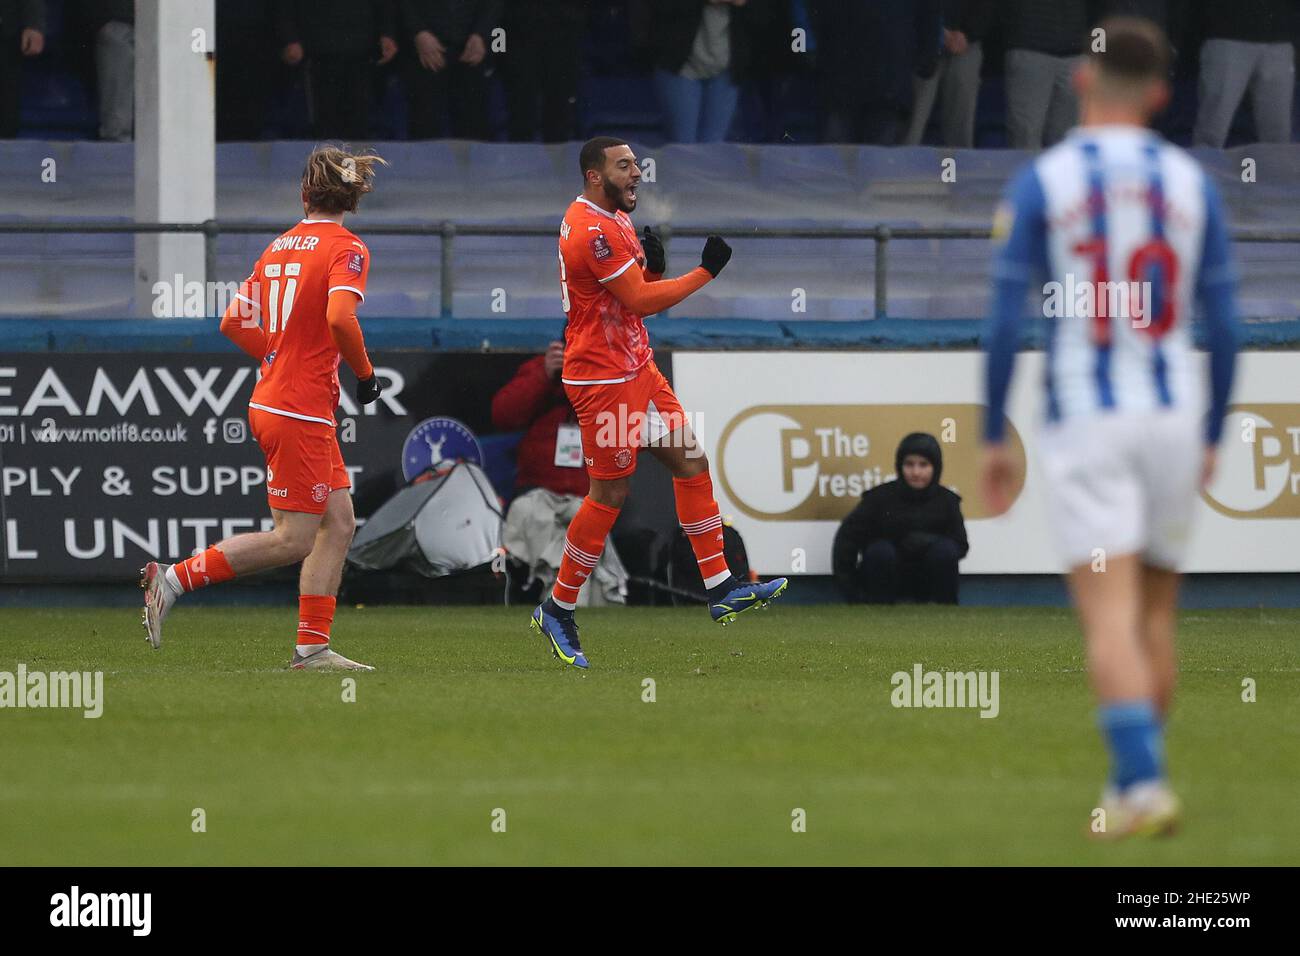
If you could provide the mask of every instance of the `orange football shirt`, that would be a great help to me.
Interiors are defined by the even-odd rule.
[[[253,391],[250,407],[287,417],[333,425],[339,394],[338,366],[341,357],[331,335],[326,316],[330,292],[350,289],[363,301],[370,261],[367,247],[345,227],[330,220],[303,220],[268,245],[241,289],[238,297],[256,308],[267,337],[267,352],[260,367],[260,378]]]
[[[560,228],[559,251],[562,305],[567,317],[562,381],[570,385],[605,384],[630,380],[653,357],[642,316],[625,307],[604,285],[630,268],[643,268],[646,259],[632,222],[625,212],[609,213],[580,196],[568,208]]]

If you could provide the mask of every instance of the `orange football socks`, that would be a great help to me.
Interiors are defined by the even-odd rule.
[[[214,584],[218,584],[232,579],[236,576],[222,551],[215,546],[211,546],[199,554],[177,563],[171,569],[183,592],[188,592]]]
[[[706,471],[689,479],[673,479],[678,519],[689,539],[697,560],[706,590],[722,584],[730,575],[724,552],[722,522],[718,506],[714,498],[710,473]]]
[[[329,643],[330,631],[336,607],[336,600],[335,596],[311,595],[301,595],[299,599],[300,608],[297,635],[297,644],[299,648],[309,647],[309,652]]]
[[[595,502],[588,496],[584,500],[568,527],[561,564],[551,597],[557,606],[570,610],[575,609],[579,590],[596,567],[606,539],[618,516],[620,510]]]

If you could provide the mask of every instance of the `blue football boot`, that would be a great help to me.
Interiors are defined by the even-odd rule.
[[[552,603],[549,598],[533,611],[530,623],[531,628],[549,640],[554,656],[565,664],[585,669],[590,666],[579,643],[578,626],[572,612],[566,612]]]
[[[715,590],[725,592],[720,595],[710,594],[709,608],[712,619],[724,626],[734,621],[738,614],[756,607],[766,607],[769,602],[782,594],[788,586],[788,578],[779,577],[767,582],[743,583],[733,578],[730,582],[725,582]]]

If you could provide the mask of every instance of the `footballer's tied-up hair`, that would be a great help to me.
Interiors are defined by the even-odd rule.
[[[586,142],[581,149],[579,158],[580,164],[580,173],[585,182],[586,173],[590,170],[602,171],[606,162],[605,150],[612,147],[628,145],[626,140],[610,136],[597,136]]]
[[[376,165],[388,165],[378,154],[352,151],[346,144],[324,144],[313,149],[306,162],[302,178],[302,191],[309,208],[329,213],[354,212],[362,195],[372,191]]]
[[[1104,44],[1102,50],[1095,50],[1089,45],[1086,53],[1099,70],[1102,77],[1123,84],[1141,84],[1167,78],[1170,69],[1171,53],[1168,40],[1162,29],[1153,21],[1136,16],[1114,16],[1103,19],[1098,26],[1102,33]]]

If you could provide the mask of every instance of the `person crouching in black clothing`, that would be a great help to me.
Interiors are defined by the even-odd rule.
[[[857,507],[845,518],[834,539],[832,561],[836,583],[850,603],[894,603],[898,600],[958,604],[958,561],[968,553],[968,542],[960,506],[961,497],[938,483],[943,469],[940,445],[932,435],[918,432],[907,435],[898,446],[895,458],[897,478],[866,491]]]

